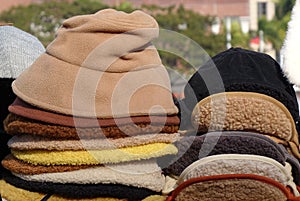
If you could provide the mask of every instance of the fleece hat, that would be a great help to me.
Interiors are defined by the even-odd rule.
[[[180,184],[172,193],[167,199],[166,201],[192,201],[196,198],[202,201],[233,201],[231,200],[240,201],[285,201],[294,201],[299,200],[299,197],[295,197],[290,191],[289,189],[277,181],[270,178],[258,175],[250,174],[226,174],[224,175],[219,175],[199,177],[188,180]]]
[[[4,121],[4,128],[6,132],[12,135],[27,134],[47,137],[51,138],[64,139],[71,139],[94,138],[102,138],[106,137],[111,138],[119,138],[138,135],[140,134],[159,133],[177,133],[179,126],[177,123],[177,117],[173,118],[174,117],[154,117],[152,122],[148,117],[135,117],[136,123],[133,123],[130,118],[122,118],[120,122],[118,121],[121,124],[116,124],[114,119],[106,119],[107,121],[101,121],[103,124],[104,122],[108,125],[97,126],[91,127],[82,128],[84,127],[73,127],[50,124],[39,121],[37,121],[26,118],[10,113]],[[166,121],[160,121],[160,119],[164,119]],[[159,122],[155,122],[156,119]]]
[[[185,99],[181,102],[186,107],[181,107],[183,111],[182,113],[183,117],[186,121],[189,121],[191,113],[196,104],[204,98],[216,93],[237,91],[248,92],[254,92],[263,94],[270,96],[279,101],[288,109],[297,125],[299,118],[299,112],[297,100],[293,86],[284,75],[280,66],[273,58],[266,54],[239,48],[231,48],[216,55],[209,61],[199,68],[199,69],[190,79],[184,89]],[[182,124],[188,126],[189,122]]]
[[[157,51],[151,42],[159,33],[158,25],[154,18],[141,11],[135,11],[129,14],[124,12],[111,9],[105,9],[94,14],[77,16],[65,20],[57,32],[57,38],[46,48],[46,52],[42,55],[24,72],[13,82],[12,87],[15,94],[26,102],[40,108],[63,114],[85,117],[95,117],[106,118],[130,116],[157,115],[177,114],[178,110],[173,101],[168,73],[162,64]]]
[[[25,102],[21,99],[18,96],[14,101],[8,108],[9,112],[19,116],[33,120],[42,122],[50,124],[72,127],[81,127],[79,128],[96,127],[100,126],[102,127],[120,126],[133,123],[138,124],[149,124],[162,125],[160,126],[167,125],[179,125],[179,117],[176,115],[164,116],[158,115],[160,116],[140,116],[124,117],[116,119],[112,118],[104,118],[106,119],[100,118],[97,119],[93,118],[86,118],[78,117],[56,113],[38,108]]]
[[[143,188],[139,188],[125,185],[117,184],[63,184],[47,182],[41,182],[27,181],[19,178],[8,173],[3,176],[4,180],[8,183],[18,188],[24,189],[33,192],[37,192],[45,194],[53,194],[64,197],[77,199],[82,198],[113,197],[113,198],[133,200],[141,200],[151,195],[156,195],[160,193]]]
[[[85,198],[78,199],[62,197],[57,195],[45,194],[36,192],[32,192],[21,188],[18,188],[8,183],[3,180],[0,180],[0,187],[2,198],[3,199],[7,199],[8,201],[12,200],[17,201],[31,200],[56,201],[88,201],[126,201],[129,199],[121,199],[110,197],[105,197]],[[165,201],[166,197],[161,195],[151,195],[142,200],[143,201]]]
[[[287,108],[282,103],[271,97],[263,94],[250,92],[225,92],[223,93],[213,94],[203,99],[197,103],[192,113],[192,117],[191,118],[193,126],[201,133],[205,133],[209,131],[222,130],[230,130],[251,131],[271,136],[278,139],[279,143],[281,140],[293,154],[300,159],[299,148],[298,133],[293,118]]]
[[[168,167],[163,169],[166,174],[179,176],[182,172],[187,167],[194,162],[202,158],[213,155],[224,154],[247,154],[258,155],[268,157],[274,159],[284,166],[286,159],[285,153],[283,150],[278,144],[271,139],[265,136],[258,134],[249,132],[231,131],[226,131],[222,132],[211,132],[201,136],[190,136],[184,137],[175,143],[175,145],[178,149],[178,152],[176,156],[168,159],[162,158],[158,160],[159,164],[163,167]],[[164,161],[168,161],[170,165],[166,165]]]
[[[264,176],[275,180],[281,183],[285,186],[290,187],[295,195],[299,196],[299,193],[297,189],[292,176],[291,167],[289,164],[282,165],[275,160],[268,157],[261,156],[257,155],[241,154],[218,154],[220,155],[209,156],[196,161],[186,168],[181,174],[177,182],[180,184],[189,179],[204,176],[208,176],[230,174],[252,174]]]
[[[158,192],[162,191],[165,184],[165,178],[157,164],[155,159],[150,160],[134,161],[129,163],[107,164],[109,165],[88,168],[72,171],[56,173],[49,173],[29,175],[21,174],[12,172],[12,174],[24,180],[30,181],[45,182],[59,183],[88,184],[121,184],[140,188],[144,188],[152,190]]]

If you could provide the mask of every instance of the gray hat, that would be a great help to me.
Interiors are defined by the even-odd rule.
[[[45,52],[45,49],[41,42],[34,36],[15,27],[11,26],[0,26],[0,78],[14,78],[18,77],[20,73],[30,66],[41,53]]]

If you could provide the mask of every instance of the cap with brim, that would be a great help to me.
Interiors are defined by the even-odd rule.
[[[18,96],[14,101],[8,108],[10,112],[19,116],[34,120],[43,122],[51,124],[73,127],[93,127],[102,126],[104,127],[109,126],[122,125],[130,123],[136,123],[134,124],[145,123],[160,124],[165,122],[165,125],[179,125],[179,118],[177,115],[165,116],[139,116],[116,118],[86,118],[67,115],[62,114],[49,111],[36,107],[25,102],[21,99]]]
[[[12,149],[23,150],[62,150],[60,151],[67,150],[102,150],[118,148],[136,146],[149,144],[154,143],[172,143],[176,141],[179,137],[179,133],[168,134],[164,134],[151,134],[139,135],[131,137],[120,138],[114,139],[105,138],[95,139],[66,140],[60,139],[59,140],[55,139],[38,136],[30,135],[16,135],[11,138],[8,142],[8,146]]]
[[[284,165],[286,160],[285,154],[281,147],[275,142],[271,139],[265,136],[256,133],[237,131],[225,131],[221,132],[211,132],[201,136],[190,136],[184,137],[175,143],[175,145],[178,149],[178,152],[176,156],[168,158],[169,160],[169,166],[164,163],[167,159],[164,157],[158,160],[162,167],[167,167],[163,169],[166,174],[179,176],[185,168],[194,162],[201,158],[213,155],[222,154],[247,154],[258,155],[268,157],[273,159]]]
[[[36,182],[23,180],[17,177],[10,174],[6,174],[3,179],[9,184],[19,188],[33,192],[37,192],[45,194],[53,194],[67,198],[72,199],[90,198],[105,197],[109,197],[121,199],[136,200],[141,200],[149,196],[159,194],[156,192],[148,189],[129,186],[117,184],[64,184],[45,182]]]
[[[149,189],[153,191],[159,192],[163,189],[165,182],[165,178],[163,174],[162,176],[161,170],[156,164],[155,160],[144,160],[142,161],[136,161],[128,163],[121,163],[96,167],[87,168],[79,170],[57,173],[46,173],[42,174],[26,175],[12,172],[12,174],[26,181],[47,182],[67,184],[67,183],[80,184],[119,184],[131,186],[140,188],[144,188]]]
[[[111,9],[105,9],[94,14],[77,16],[65,20],[57,32],[57,38],[46,48],[46,52],[42,55],[11,84],[15,94],[26,102],[43,109],[74,116],[108,118],[128,116],[136,116],[170,114],[177,114],[178,110],[173,102],[169,77],[165,68],[162,64],[159,56],[151,41],[158,36],[158,25],[155,19],[141,11],[135,11],[129,14]]]
[[[57,139],[73,139],[94,138],[92,139],[101,138],[120,138],[145,134],[170,133],[176,133],[179,128],[179,124],[172,124],[172,116],[170,124],[168,121],[168,116],[166,119],[167,122],[161,122],[151,123],[149,122],[131,123],[120,125],[96,127],[89,127],[85,128],[79,127],[72,127],[56,125],[28,119],[23,117],[18,116],[14,114],[10,113],[3,122],[5,131],[10,134],[13,135],[27,134],[47,137]]]
[[[277,201],[284,201],[288,200],[295,201],[299,199],[292,194],[287,187],[276,181],[270,178],[262,176],[250,174],[228,174],[226,175],[221,175],[207,176],[195,178],[186,181],[180,184],[171,194],[166,201],[191,201],[197,198],[198,200],[209,201],[213,200],[216,201],[229,201],[233,199],[238,201],[242,201],[246,200],[249,201],[270,201],[268,200]]]
[[[214,94],[201,100],[195,107],[192,114],[192,122],[195,128],[199,130],[202,134],[208,131],[221,130],[240,130],[251,131],[276,137],[287,142],[293,154],[300,159],[298,134],[295,123],[288,109],[279,101],[269,96],[263,94],[248,92],[225,92],[223,93]]]

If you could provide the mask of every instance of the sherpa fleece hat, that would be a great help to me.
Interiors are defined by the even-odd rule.
[[[177,114],[178,110],[173,101],[168,73],[162,63],[155,47],[150,42],[159,35],[158,25],[154,18],[141,11],[135,11],[129,14],[111,9],[105,9],[94,14],[77,16],[65,20],[57,32],[57,37],[46,49],[46,53],[41,56],[24,72],[13,82],[12,87],[15,94],[28,103],[41,108],[63,114],[86,117],[94,117],[107,118],[129,116],[156,115]]]
[[[179,185],[172,193],[167,199],[166,201],[192,201],[196,198],[202,201],[230,201],[234,200],[239,201],[284,201],[294,201],[299,200],[299,197],[294,196],[287,187],[276,181],[270,178],[258,175],[250,174],[227,174],[223,175],[219,175],[199,177],[188,180]]]
[[[150,144],[120,148],[119,149],[97,150],[82,150],[74,151],[70,150],[62,151],[35,150],[21,150],[11,149],[11,153],[18,159],[32,164],[39,165],[94,165],[112,163],[126,162],[130,161],[146,159],[155,158],[167,155],[173,155],[177,153],[177,148],[173,144],[165,143],[152,143]]]
[[[209,61],[198,69],[198,70],[190,79],[184,89],[185,99],[180,103],[186,107],[181,107],[183,116],[182,120],[188,121],[182,124],[188,126],[191,113],[197,103],[206,97],[216,93],[237,91],[248,92],[254,92],[264,94],[270,96],[279,101],[289,110],[297,126],[299,119],[299,112],[297,100],[293,86],[284,75],[280,66],[273,58],[266,54],[239,48],[231,48],[214,56],[211,61]],[[210,82],[205,84],[204,78]]]
[[[268,157],[261,156],[257,155],[241,154],[220,154],[203,158],[196,161],[190,165],[183,171],[178,179],[177,183],[182,183],[192,178],[195,178],[203,176],[208,176],[230,174],[252,174],[264,176],[275,180],[281,183],[285,186],[290,187],[295,195],[299,197],[299,193],[293,179],[291,170],[291,166],[288,164],[283,165],[279,163],[275,160]]]
[[[271,136],[280,140],[286,145],[297,158],[300,158],[299,147],[298,134],[294,120],[290,113],[282,103],[271,97],[263,94],[250,92],[225,92],[223,93],[213,94],[203,99],[197,103],[192,113],[192,117],[191,117],[193,126],[201,133],[205,133],[209,131],[222,130],[230,130],[251,131]]]
[[[64,184],[45,182],[38,182],[30,181],[23,180],[11,174],[7,173],[3,177],[6,182],[18,188],[24,189],[33,192],[37,192],[45,194],[53,194],[67,198],[71,199],[72,198],[76,199],[85,198],[83,199],[89,198],[93,198],[102,197],[106,198],[109,197],[121,199],[134,200],[141,200],[149,196],[159,194],[159,193],[143,188],[139,188],[125,185],[115,184]]]
[[[42,193],[28,191],[24,189],[15,187],[16,186],[11,185],[3,180],[0,180],[0,191],[2,196],[2,200],[5,201],[4,199],[16,201],[33,200],[46,201],[77,201],[75,200],[82,201],[126,201],[129,199],[121,199],[110,197],[104,197],[86,198],[76,199],[72,198],[68,198],[50,194],[47,195]],[[143,201],[165,201],[166,197],[161,195],[151,195],[142,200]]]
[[[134,124],[130,118],[126,118],[122,119],[119,125],[115,123],[114,119],[107,119],[107,121],[102,121],[102,123],[110,124],[110,125],[90,127],[82,128],[84,127],[73,127],[56,125],[33,120],[26,118],[10,113],[7,117],[3,122],[5,131],[11,135],[28,134],[47,137],[51,138],[64,139],[71,139],[94,138],[102,138],[106,137],[111,138],[119,138],[138,135],[140,134],[159,133],[175,133],[178,131],[179,125],[177,124],[177,120],[172,117],[165,117],[159,118],[153,117],[158,120],[158,122],[152,121],[147,117],[143,118],[143,117],[140,118],[136,117],[137,122]],[[161,118],[167,121],[160,121]]]
[[[154,158],[153,160],[132,161],[134,162],[126,163],[108,164],[104,166],[93,167],[72,171],[56,173],[49,173],[29,175],[21,174],[12,172],[12,174],[22,179],[27,181],[46,182],[58,183],[85,184],[121,184],[141,188],[151,189],[152,191],[161,192],[165,184],[165,178],[157,164]]]
[[[179,137],[179,133],[175,133],[171,134],[151,134],[139,135],[131,137],[119,138],[115,139],[103,138],[97,139],[97,138],[74,140],[65,140],[61,139],[57,140],[55,139],[37,136],[31,135],[16,135],[11,138],[8,142],[8,146],[12,149],[25,150],[59,150],[63,151],[64,150],[104,150],[118,148],[136,146],[149,144],[154,143],[172,143],[176,141]]]
[[[162,115],[150,116],[137,116],[118,118],[119,119],[111,118],[104,118],[106,119],[100,118],[97,119],[93,118],[85,118],[67,115],[56,113],[38,108],[25,102],[18,97],[14,101],[8,108],[10,112],[18,116],[24,117],[29,119],[46,123],[64,126],[85,128],[90,127],[96,127],[100,126],[102,127],[120,126],[132,123],[139,124],[143,124],[147,125],[151,123],[152,124],[163,126],[164,125],[179,125],[179,117],[176,115],[160,116]]]
[[[201,136],[187,136],[174,143],[178,150],[178,152],[176,156],[168,159],[163,157],[157,161],[161,164],[161,167],[167,167],[162,170],[168,175],[174,175],[179,176],[185,168],[194,162],[201,158],[213,155],[224,154],[247,154],[258,155],[268,157],[274,159],[284,166],[286,159],[285,153],[283,150],[278,144],[271,139],[265,136],[258,134],[249,132],[233,131],[226,131],[222,132],[211,132]],[[166,165],[164,161],[168,161],[170,165]]]

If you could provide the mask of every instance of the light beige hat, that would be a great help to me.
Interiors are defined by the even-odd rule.
[[[76,116],[105,118],[131,116],[176,114],[178,110],[173,102],[169,77],[167,72],[161,61],[157,51],[150,41],[158,36],[159,29],[155,19],[141,11],[135,11],[129,14],[111,9],[105,9],[94,14],[77,16],[65,20],[57,32],[57,37],[46,49],[45,54],[41,55],[35,62],[13,82],[12,87],[15,94],[28,103],[43,109],[59,113]]]

